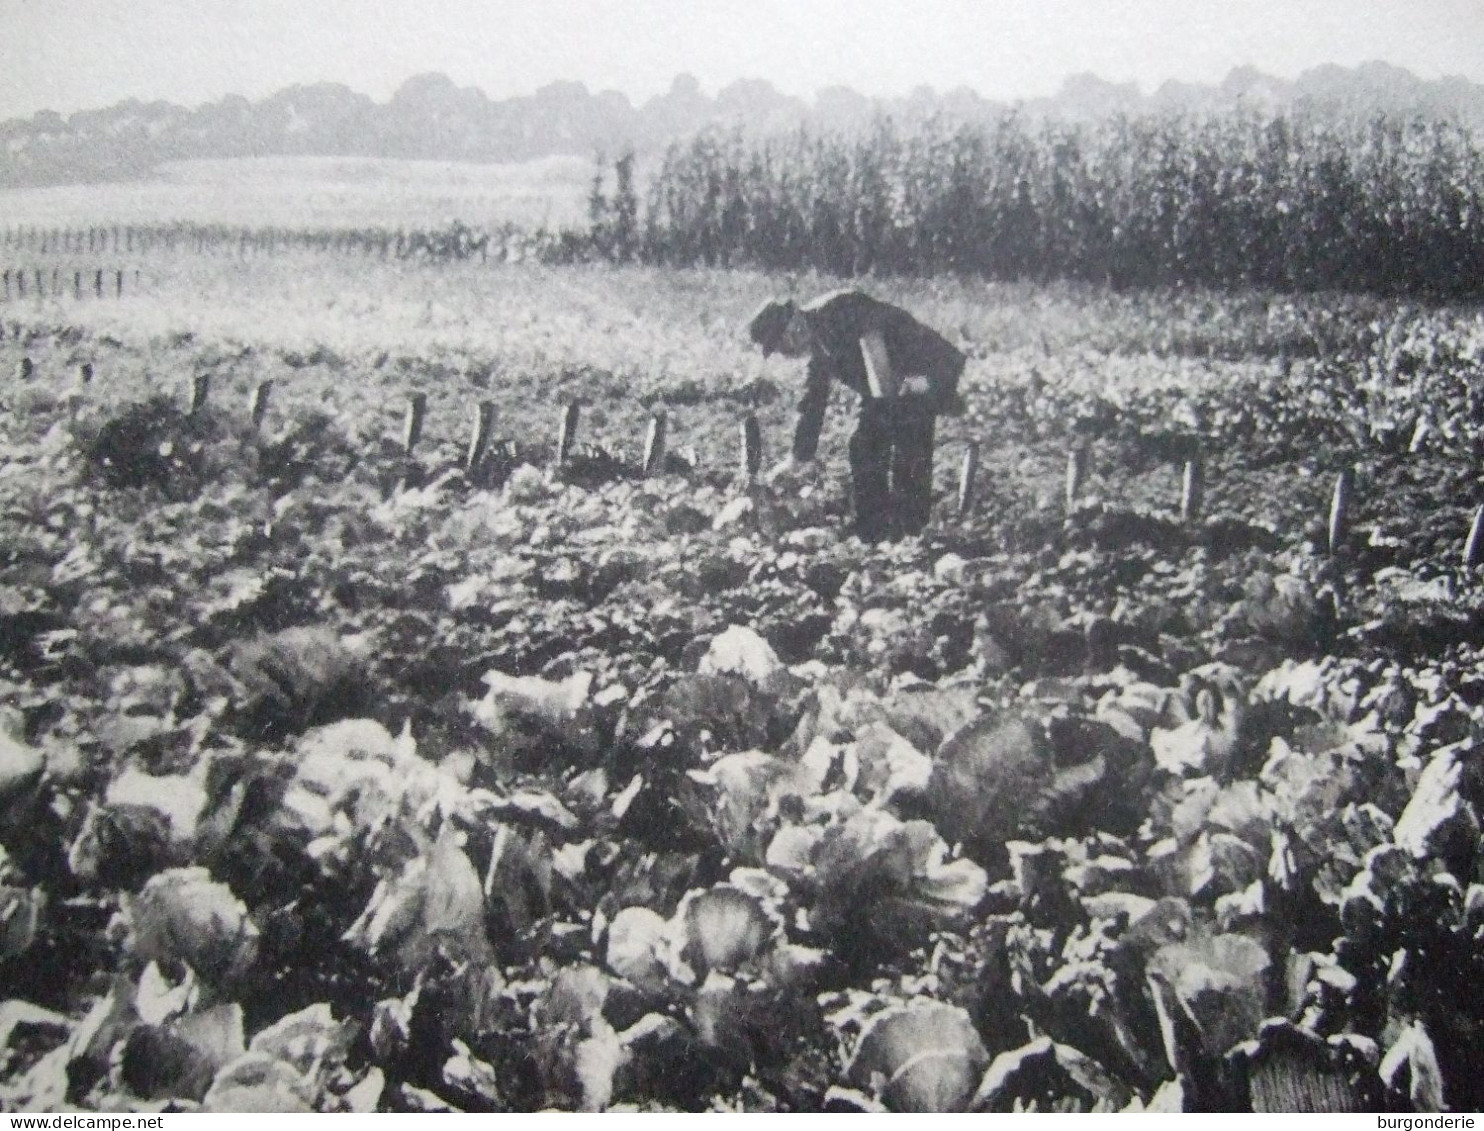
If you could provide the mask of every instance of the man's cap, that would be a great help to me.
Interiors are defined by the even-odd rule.
[[[769,300],[754,315],[747,326],[751,340],[762,348],[764,356],[769,356],[777,348],[790,321],[797,308],[791,300]]]

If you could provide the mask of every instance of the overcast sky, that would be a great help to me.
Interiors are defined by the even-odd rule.
[[[900,95],[923,83],[944,91],[964,84],[991,98],[1007,100],[1051,94],[1069,74],[1091,72],[1150,91],[1167,79],[1213,83],[1242,63],[1288,79],[1319,63],[1355,64],[1380,58],[1431,79],[1453,73],[1484,83],[1484,0],[545,0],[0,0],[0,118],[105,106],[127,97],[197,105],[234,92],[256,99],[293,83],[336,80],[383,101],[410,75],[439,70],[496,98],[529,93],[556,79],[579,80],[593,90],[617,89],[639,102],[665,90],[678,72],[693,73],[710,94],[737,78],[766,78],[789,94],[808,96],[829,85],[848,85],[869,94]]]

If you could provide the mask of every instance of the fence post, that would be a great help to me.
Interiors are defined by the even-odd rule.
[[[265,417],[268,408],[273,385],[273,381],[269,378],[258,383],[251,394],[249,406],[249,410],[251,423],[254,428],[260,428]]]
[[[193,376],[189,410],[189,415],[195,415],[204,409],[208,401],[210,388],[210,373],[198,373]]]
[[[580,416],[580,403],[574,400],[567,403],[564,407],[559,426],[556,456],[556,462],[558,466],[565,464],[570,455],[575,442]]]
[[[761,470],[763,457],[761,431],[756,415],[749,413],[741,423],[742,455],[741,470],[744,481],[748,483],[755,481]]]
[[[1474,511],[1474,521],[1469,522],[1469,534],[1463,541],[1463,568],[1470,571],[1484,560],[1484,506]]]
[[[465,474],[469,477],[475,475],[486,453],[492,430],[495,417],[495,407],[493,401],[485,400],[479,402],[476,407],[471,437],[465,460]]]
[[[1484,505],[1481,505],[1475,512],[1466,540],[1463,555],[1463,564],[1466,569],[1472,569],[1480,564],[1484,557]]]
[[[665,459],[667,420],[665,411],[659,411],[652,414],[648,427],[642,458],[642,475],[647,478],[662,472]]]
[[[104,294],[104,273],[103,269],[99,268],[95,270],[94,283],[95,298],[102,299]]]
[[[957,513],[960,520],[967,515],[974,501],[974,493],[979,461],[979,452],[977,442],[969,441],[965,449],[959,475],[957,499]]]
[[[1193,523],[1199,521],[1203,507],[1204,495],[1204,477],[1203,464],[1201,456],[1197,455],[1186,461],[1184,466],[1180,506],[1180,518],[1182,523]]]
[[[86,386],[92,383],[94,375],[94,367],[93,362],[81,362],[76,369],[78,385]]]
[[[5,268],[3,273],[4,300],[9,301],[11,297],[11,272],[9,268]]]
[[[29,356],[23,356],[19,361],[17,365],[16,375],[18,380],[29,380],[34,374],[34,364],[32,360]]]
[[[123,293],[124,279],[124,273],[122,269],[115,269],[115,298],[121,298]]]
[[[1086,450],[1078,445],[1069,452],[1065,478],[1065,508],[1068,513],[1074,512],[1086,471],[1087,457]]]
[[[1350,466],[1341,470],[1337,477],[1331,500],[1328,523],[1328,552],[1331,557],[1337,556],[1349,533],[1349,516],[1353,491],[1354,471]]]
[[[82,272],[76,269],[73,274],[73,284],[74,298],[79,301],[82,297]]]
[[[403,433],[403,446],[405,455],[411,457],[422,433],[428,395],[422,392],[415,392],[409,398]]]

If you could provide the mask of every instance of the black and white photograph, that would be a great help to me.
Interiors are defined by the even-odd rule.
[[[1484,1101],[1484,17],[1477,0],[0,0],[0,1114],[129,1115],[165,1129],[179,1113],[1362,1113],[1365,1126],[1463,1126]]]

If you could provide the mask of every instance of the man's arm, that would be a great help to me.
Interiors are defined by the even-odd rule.
[[[793,440],[792,453],[794,461],[803,462],[814,459],[822,427],[830,390],[830,376],[818,360],[812,358],[809,362],[804,395],[800,405],[800,414]]]

